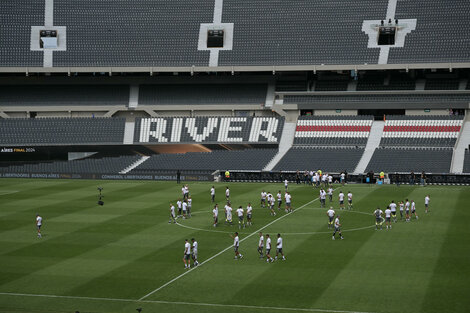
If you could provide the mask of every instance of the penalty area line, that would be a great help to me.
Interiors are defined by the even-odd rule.
[[[186,302],[176,301],[154,300],[139,300],[119,298],[90,297],[82,296],[49,295],[39,294],[11,293],[5,292],[0,292],[0,295],[8,296],[29,297],[54,298],[82,300],[99,301],[118,302],[137,303],[135,302],[154,304],[180,305],[193,306],[217,307],[224,308],[233,308],[248,309],[267,310],[290,311],[304,312],[345,313],[378,313],[376,312],[356,311],[312,308],[303,308],[281,307],[260,306],[250,305],[226,304],[205,303],[199,302]]]
[[[233,247],[233,245],[231,245],[217,253],[199,264],[197,267],[193,267],[157,288],[140,298],[139,301],[141,301],[162,289],[179,279],[190,273],[197,268],[201,266],[227,251]],[[278,221],[309,205],[320,198],[318,197],[293,210],[293,211],[281,216],[248,235],[244,238],[240,240],[240,243],[251,237],[266,228]]]

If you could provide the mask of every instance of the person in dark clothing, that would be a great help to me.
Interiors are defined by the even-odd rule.
[[[414,185],[415,183],[415,174],[412,170],[410,174],[409,183],[410,185]]]
[[[177,184],[180,184],[181,173],[180,170],[177,170],[176,176],[177,182]]]
[[[424,171],[421,173],[421,185],[424,186],[426,185],[426,175]]]
[[[296,184],[300,184],[300,180],[301,180],[300,176],[300,172],[298,170],[296,173]]]

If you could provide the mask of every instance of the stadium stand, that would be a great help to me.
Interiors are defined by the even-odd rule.
[[[54,56],[54,66],[186,66],[207,66],[209,58],[209,51],[197,51],[200,23],[211,23],[213,18],[214,1],[173,1],[159,0],[150,2],[146,0],[103,0],[98,2],[91,0],[85,0],[78,2],[67,0],[54,0],[54,25],[67,25],[67,51]]]
[[[463,123],[463,116],[387,116],[385,124],[383,136],[380,145],[383,146],[415,146],[438,147],[453,147],[457,139]]]
[[[92,158],[81,160],[48,162],[32,163],[27,163],[19,165],[0,166],[0,171],[4,173],[59,173],[82,174],[86,173],[95,174],[116,174],[121,170],[130,164],[138,160],[140,156],[133,155],[135,156],[105,157],[98,159]]]
[[[320,80],[316,81],[314,90],[317,91],[345,91],[347,90],[349,81],[345,80]]]
[[[275,143],[279,142],[284,124],[284,118],[280,117],[195,117],[195,118],[183,117],[177,118],[169,117],[163,118],[137,118],[135,126],[134,143],[141,143],[151,142],[156,143],[220,143]]]
[[[357,94],[353,93],[345,94],[317,95],[318,94],[298,95],[284,95],[284,104],[298,104],[311,105],[315,104],[318,108],[322,108],[327,109],[328,107],[318,107],[322,104],[329,106],[333,104],[348,105],[353,105],[357,108],[361,108],[361,106],[368,105],[376,106],[379,104],[387,104],[402,108],[409,104],[413,105],[422,104],[431,109],[434,104],[439,105],[444,104],[448,107],[466,107],[470,101],[470,94],[466,93],[447,93],[443,92],[438,94],[436,93],[431,94],[423,93],[411,93],[407,94],[390,92],[382,94]]]
[[[459,79],[427,79],[426,82],[425,86],[425,90],[458,90],[460,81]]]
[[[260,170],[272,159],[277,152],[277,149],[249,149],[245,150],[215,150],[211,152],[190,152],[183,154],[164,154],[154,155],[129,173],[133,174],[151,174],[157,171],[166,170],[224,170],[228,169],[233,170]]]
[[[0,60],[0,66],[6,66],[10,67],[17,66],[43,66],[43,53],[40,51],[30,51],[31,25],[44,25],[44,1],[39,1],[19,0],[17,1],[2,1],[0,4],[0,19],[2,22],[0,29]]]
[[[0,104],[3,106],[32,106],[37,105],[48,106],[86,106],[93,105],[97,106],[106,105],[127,105],[129,102],[129,85],[0,85]]]
[[[189,84],[187,85],[144,85],[140,86],[139,95],[139,103],[142,105],[190,105],[194,104],[205,105],[203,104],[220,105],[249,104],[264,105],[266,100],[267,84],[215,84],[211,85],[207,84],[199,84],[195,85]]]
[[[305,146],[294,146],[289,150],[274,168],[275,171],[293,171],[309,169],[313,167],[317,169],[320,169],[325,172],[337,172],[345,170],[351,172],[354,170],[364,151],[364,148],[320,148]]]
[[[16,118],[14,119],[0,119],[0,144],[5,145],[52,145],[75,144],[122,144],[125,124],[125,118],[48,118],[28,119]]]
[[[466,149],[465,151],[464,162],[463,173],[470,173],[470,153],[469,149]]]
[[[372,158],[367,167],[367,172],[371,171],[376,172],[384,171],[389,173],[394,172],[408,172],[413,171],[416,173],[423,171],[430,173],[448,173],[451,165],[453,149],[449,148],[423,148],[419,149],[413,148],[405,148],[383,147],[375,150]]]
[[[415,81],[407,75],[399,73],[395,73],[389,76],[388,77],[388,73],[382,72],[374,72],[370,73],[366,73],[362,78],[358,79],[358,83],[356,89],[358,91],[369,91],[392,90],[415,90]],[[387,80],[387,84],[385,83]]]
[[[302,116],[298,119],[294,142],[297,145],[333,145],[365,146],[367,141],[373,120],[372,116]]]
[[[295,91],[307,91],[307,83],[304,79],[299,81],[280,81],[276,82],[276,85],[275,90],[280,92]]]
[[[210,51],[197,50],[201,23],[214,23],[214,1],[176,1],[158,0],[150,2],[145,0],[120,0],[84,1],[54,0],[54,25],[67,26],[67,50],[53,54],[53,67],[176,67],[209,66]],[[379,20],[387,17],[388,0],[369,0],[345,2],[314,0],[268,2],[261,0],[244,1],[224,0],[221,23],[233,23],[236,32],[233,38],[233,49],[220,51],[218,66],[242,66],[305,65],[378,64],[380,49],[368,47],[368,36],[362,30],[363,20]],[[388,64],[469,62],[467,21],[470,11],[467,0],[453,0],[451,5],[446,1],[417,0],[413,1],[398,1],[395,15],[397,19],[416,19],[418,27],[407,35],[404,47],[390,49]],[[3,23],[0,35],[0,66],[11,67],[42,66],[42,51],[30,51],[31,26],[44,25],[44,2],[20,0],[13,4],[8,1],[2,1],[0,10]]]

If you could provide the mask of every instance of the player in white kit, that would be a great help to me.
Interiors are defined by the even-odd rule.
[[[248,205],[246,209],[247,225],[250,226],[252,225],[252,213],[253,209],[250,202],[249,204],[248,202]]]
[[[271,246],[271,239],[269,235],[270,234],[266,234],[266,253],[265,251],[266,257],[266,262],[272,262],[274,261],[270,254]]]
[[[213,215],[213,227],[216,227],[218,223],[218,204],[216,204],[213,209],[212,211]]]
[[[326,195],[327,195],[325,190],[322,188],[321,188],[319,193],[321,208],[324,208],[326,203]]]
[[[38,238],[42,238],[41,230],[42,222],[42,218],[38,213],[36,216],[36,220],[37,236]]]
[[[191,196],[188,196],[187,201],[187,217],[190,218],[191,216],[192,200]]]
[[[412,214],[413,215],[414,214],[416,221],[418,218],[418,214],[417,216],[415,203],[412,199],[411,201],[411,210],[410,219]]]
[[[397,220],[397,214],[396,216],[397,210],[397,205],[392,199],[392,201],[389,205],[391,212],[391,217],[392,219],[396,224]]]
[[[287,212],[291,212],[292,210],[292,204],[291,206],[292,197],[289,192],[286,192],[284,196],[285,200],[286,207],[285,210]]]
[[[390,208],[391,207],[387,207],[384,213],[385,215],[385,222],[386,228],[387,230],[392,228],[391,221],[391,216],[392,212]]]
[[[239,229],[241,229],[243,225],[243,228],[245,228],[244,215],[244,211],[242,207],[243,206],[239,206],[239,207],[236,211],[238,218],[238,223]]]
[[[410,220],[410,204],[408,200],[409,199],[406,199],[405,206],[405,214],[406,222],[409,222]]]
[[[333,200],[333,188],[331,187],[328,188],[328,192],[329,202],[331,203]]]
[[[347,196],[348,198],[348,208],[350,211],[353,207],[353,193],[352,195],[351,191],[349,191]]]
[[[184,253],[183,257],[183,261],[185,265],[185,269],[189,269],[190,267],[190,262],[191,250],[191,246],[187,239],[185,239]]]
[[[340,227],[341,227],[340,220],[339,221],[340,216],[338,214],[337,216],[334,223],[334,234],[333,232],[332,240],[335,240],[335,236],[338,231],[339,234],[341,239],[345,239],[344,238],[342,235]]]
[[[238,232],[235,232],[234,236],[231,235],[231,236],[234,240],[233,247],[234,247],[235,257],[236,260],[243,258],[243,256],[239,251],[239,246],[240,242]]]
[[[173,223],[176,223],[176,217],[175,208],[173,204],[171,202],[170,205],[170,218],[168,223],[171,223],[173,220]]]
[[[378,230],[380,225],[380,229],[382,229],[383,220],[382,215],[383,215],[383,211],[378,207],[377,208],[374,212],[374,215],[376,219],[375,225],[376,223],[376,230]]]
[[[186,219],[187,213],[187,207],[188,205],[187,200],[184,200],[182,204],[182,209],[183,219]]]
[[[230,191],[228,186],[227,185],[225,193],[226,197],[227,202],[228,201],[230,197]]]
[[[233,210],[231,206],[230,207],[230,203],[228,203],[225,207],[226,219],[226,223],[233,225],[232,224],[232,210]]]
[[[428,195],[426,195],[424,201],[425,199],[425,213],[428,213],[429,209],[430,196]]]
[[[330,207],[330,208],[326,213],[328,217],[328,228],[333,228],[333,227],[335,212],[333,209],[333,207]]]
[[[281,208],[282,202],[282,195],[280,190],[279,190],[276,196],[278,205],[278,210],[282,209]]]
[[[262,208],[265,208],[266,204],[267,193],[263,190],[262,189],[261,196],[260,204]]]
[[[338,194],[340,209],[343,210],[344,208],[344,194],[341,190],[339,194],[339,196]]]
[[[399,203],[399,208],[400,216],[401,216],[400,220],[403,220],[404,204],[403,200],[402,202],[401,200]]]
[[[181,216],[182,212],[182,203],[181,199],[178,199],[176,203],[177,205],[178,213],[177,217],[181,217],[182,215]]]
[[[199,264],[197,260],[198,258],[198,242],[193,238],[191,239],[192,243],[192,255],[191,255],[193,260],[194,266],[197,266]]]
[[[282,258],[282,260],[286,260],[286,259],[283,253],[283,240],[280,234],[278,232],[277,237],[276,253],[275,260],[277,260],[279,254],[281,254]]]
[[[261,231],[259,234],[259,239],[258,248],[257,250],[260,255],[260,258],[263,258],[264,257],[263,253],[264,243],[264,237]]]
[[[286,193],[288,190],[288,180],[286,179],[284,181],[285,189]]]
[[[213,185],[211,189],[210,188],[211,202],[213,203],[215,200],[215,188]]]

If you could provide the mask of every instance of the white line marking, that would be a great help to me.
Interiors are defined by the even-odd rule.
[[[210,52],[209,66],[212,67],[216,67],[218,66],[219,50],[217,49],[211,49]]]
[[[18,191],[8,191],[4,190],[6,191],[0,191],[0,196],[5,195],[16,193],[20,192]]]
[[[193,230],[209,232],[218,233],[233,233],[233,231],[223,231],[219,230],[207,229],[200,228],[189,226],[176,222],[175,224],[181,227]],[[319,231],[317,232],[293,232],[295,233],[282,232],[283,235],[313,235],[320,234],[331,233],[331,231]],[[374,227],[376,225],[369,225],[371,226],[358,227],[360,228],[344,229],[341,231],[345,232],[350,232],[362,230]],[[339,210],[339,212],[346,212],[362,214],[367,215],[372,215],[374,214],[359,211]],[[305,208],[308,210],[325,210],[325,208]],[[208,213],[203,211],[199,211],[192,213],[193,215],[197,213]],[[252,234],[250,233],[244,233],[239,231],[239,234]]]
[[[398,0],[389,0],[387,10],[386,17],[388,22],[388,19],[392,19],[393,22],[395,18],[396,9]]]
[[[45,0],[45,24],[43,24],[47,27],[51,27],[53,26],[53,22],[54,4],[54,0]]]
[[[281,216],[273,221],[260,228],[244,238],[240,240],[240,243],[244,241],[254,235],[258,233],[262,230],[268,227],[274,223],[288,216],[310,204],[319,199],[318,197],[301,206],[291,212]],[[155,293],[169,285],[180,278],[188,274],[198,267],[194,267],[188,270],[171,280],[154,290],[140,298],[139,301],[140,301]],[[200,263],[199,267],[200,266],[208,262],[227,251],[233,247],[233,245],[229,246],[211,257]]]
[[[213,23],[222,23],[223,2],[223,0],[215,0],[214,7]]]
[[[43,52],[43,67],[52,67],[53,65],[53,50],[48,49],[44,49]]]
[[[380,51],[379,55],[378,64],[386,64],[388,63],[388,59],[390,50],[390,47],[386,46],[384,47],[380,47]]]
[[[324,309],[312,308],[300,308],[278,307],[257,306],[247,305],[225,304],[204,303],[192,302],[169,301],[159,300],[139,300],[116,298],[105,298],[91,297],[71,296],[49,295],[35,294],[13,293],[0,292],[0,295],[13,296],[34,297],[55,298],[72,299],[85,300],[104,301],[127,302],[136,302],[147,303],[179,305],[198,306],[218,307],[233,308],[242,308],[249,309],[270,310],[291,311],[312,312],[341,313],[378,313],[376,312],[355,311],[341,310]]]

